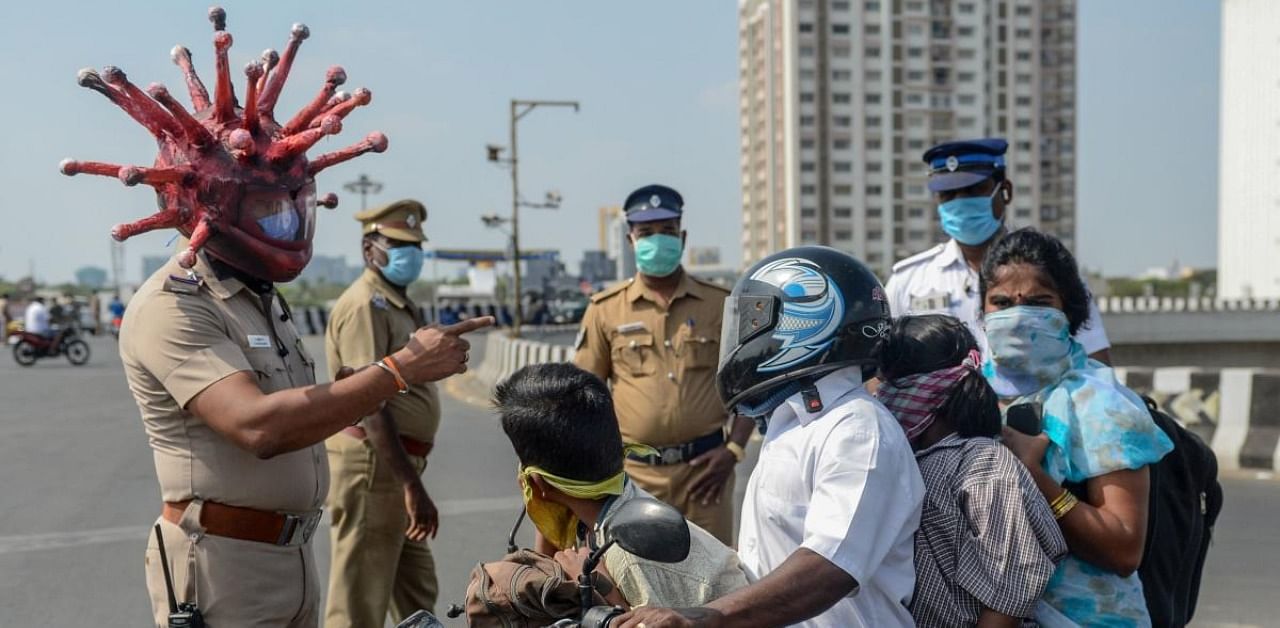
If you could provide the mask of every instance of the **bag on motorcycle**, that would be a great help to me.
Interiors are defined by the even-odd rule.
[[[472,571],[466,594],[465,609],[469,625],[473,628],[528,628],[541,627],[563,618],[575,618],[581,613],[576,581],[567,576],[559,564],[552,558],[523,548],[494,562],[479,563]],[[605,575],[597,573],[593,605],[606,605],[603,594],[612,590],[614,585]]]

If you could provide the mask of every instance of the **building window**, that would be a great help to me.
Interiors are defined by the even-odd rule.
[[[1017,164],[1016,171],[1021,174],[1028,174],[1032,172],[1032,165],[1028,163]]]
[[[812,230],[805,230],[801,232],[801,242],[807,244],[812,243],[816,241],[816,232]]]
[[[852,217],[852,208],[845,206],[838,206],[833,208],[833,216],[836,218],[842,218],[846,219]]]
[[[1029,51],[1018,51],[1016,54],[1016,59],[1019,61],[1031,61],[1032,57],[1032,53]]]
[[[865,50],[865,56],[869,58],[878,58],[880,55],[880,47],[876,46],[868,46]]]
[[[836,172],[846,173],[852,171],[852,163],[847,161],[834,161],[833,164],[833,170]]]
[[[846,196],[852,194],[852,186],[847,184],[838,184],[833,186],[833,194],[839,196]]]
[[[919,70],[907,70],[906,77],[908,82],[923,82],[925,79],[925,75],[923,71]]]
[[[1032,39],[1032,29],[1020,28],[1015,30],[1015,37],[1019,39]]]
[[[816,195],[817,191],[816,185],[810,184],[806,184],[801,186],[801,195]]]
[[[832,25],[832,30],[833,34],[840,35],[846,35],[850,33],[850,28],[849,24],[836,23]]]
[[[882,164],[878,162],[870,162],[866,164],[866,169],[868,173],[880,173],[882,170]]]
[[[882,194],[882,187],[878,185],[869,185],[866,189],[867,196],[878,196]],[[868,210],[868,215],[870,218],[870,210]]]
[[[975,31],[974,27],[968,26],[959,26],[957,29],[957,35],[960,37],[972,37]]]
[[[881,140],[878,138],[868,138],[865,142],[865,147],[869,150],[879,150],[881,147]]]
[[[1016,211],[1016,217],[1020,219],[1031,219],[1031,210],[1026,208],[1018,208]]]
[[[869,230],[867,233],[867,239],[870,241],[878,241],[882,239],[883,235],[882,231],[878,230]]]
[[[1018,96],[1015,101],[1017,106],[1021,106],[1028,107],[1032,105],[1032,96]]]
[[[813,57],[816,52],[815,48],[812,46],[801,46],[799,49],[799,53],[801,57]]]
[[[1016,121],[1016,127],[1022,129],[1030,129],[1032,126],[1032,120],[1023,118]]]
[[[852,118],[849,116],[833,116],[833,122],[836,127],[846,128],[852,126]]]
[[[912,218],[922,218],[925,213],[925,209],[921,207],[911,207],[908,211],[908,216]]]
[[[907,56],[910,58],[918,58],[922,57],[924,52],[923,48],[919,47],[909,47],[907,50]]]
[[[957,82],[962,83],[970,83],[974,82],[976,77],[975,73],[971,72],[958,72],[956,76]]]
[[[881,100],[881,94],[869,92],[865,94],[865,104],[880,104]]]
[[[864,5],[864,9],[869,12],[877,12],[880,10],[881,6],[880,2],[877,0],[867,0]]]
[[[924,150],[924,141],[920,139],[910,139],[907,143],[909,150]]]
[[[906,10],[909,12],[923,12],[924,8],[924,3],[921,1],[907,1],[906,4]]]
[[[908,241],[920,241],[925,239],[925,232],[922,230],[910,230],[908,233]]]
[[[1015,80],[1017,84],[1031,84],[1033,80],[1032,74],[1018,73]]]
[[[878,207],[868,207],[866,211],[866,218],[878,218],[882,217],[883,213],[882,209]]]
[[[815,99],[814,93],[810,92],[802,92],[799,97],[799,101],[802,103],[813,103]]]
[[[910,35],[923,35],[924,31],[923,25],[919,23],[912,23],[907,26],[907,33]]]
[[[924,118],[919,115],[911,115],[907,117],[907,126],[910,128],[918,128],[924,126]]]
[[[908,93],[905,97],[905,103],[908,105],[915,105],[919,106],[924,104],[924,98],[923,94],[917,93]]]
[[[865,121],[866,127],[879,127],[881,123],[881,118],[878,116],[867,116]]]
[[[1022,5],[1015,8],[1015,14],[1019,16],[1028,16],[1032,15],[1033,10],[1031,6],[1027,5]]]
[[[919,184],[912,184],[907,187],[909,197],[910,196],[920,196],[925,194],[925,190],[923,186]]]
[[[852,72],[849,70],[843,70],[837,69],[832,71],[832,79],[836,81],[847,81],[851,80],[852,76]]]
[[[838,150],[848,150],[851,146],[851,141],[848,139],[842,138],[838,138],[833,141],[833,149]]]
[[[802,162],[800,168],[801,172],[810,173],[816,171],[816,166],[814,162]]]
[[[833,232],[833,236],[835,240],[842,241],[847,241],[852,239],[852,231],[845,229],[838,229]]]
[[[847,104],[851,103],[851,94],[847,93],[834,93],[832,96],[832,102],[836,104]]]
[[[799,24],[798,29],[800,33],[812,33],[814,30],[814,23],[803,22]]]
[[[803,138],[800,144],[802,149],[812,149],[816,147],[816,140],[813,138]]]
[[[967,129],[976,126],[976,119],[972,117],[961,117],[957,119],[957,126],[963,129]]]
[[[967,60],[976,59],[976,50],[968,48],[962,48],[957,50],[956,55],[958,59]]]
[[[816,70],[812,69],[800,69],[799,75],[802,80],[816,80]]]
[[[805,115],[800,117],[800,124],[802,127],[813,126],[815,122],[814,116],[809,115]]]
[[[852,56],[852,50],[850,46],[846,44],[836,44],[831,46],[831,54],[837,58],[848,58]]]
[[[816,208],[810,207],[804,207],[801,211],[801,218],[811,218],[816,217],[817,212]]]
[[[867,35],[880,35],[880,25],[873,23],[871,24],[866,24],[864,30]]]
[[[957,100],[960,105],[972,105],[976,103],[976,96],[972,94],[960,94],[957,96]]]
[[[975,10],[975,5],[971,2],[961,2],[958,6],[958,13],[963,14],[973,14]]]
[[[831,5],[833,11],[848,11],[850,8],[850,2],[847,0],[833,0]]]

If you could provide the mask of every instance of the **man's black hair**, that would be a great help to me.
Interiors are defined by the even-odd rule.
[[[592,374],[568,363],[527,365],[496,386],[494,404],[500,416],[503,429],[510,440],[521,463],[526,466],[537,466],[549,472],[569,479],[594,482],[604,480],[622,471],[623,444],[610,393],[604,382]]]
[[[893,380],[912,375],[944,369],[960,365],[972,350],[977,350],[977,343],[965,324],[950,316],[934,314],[902,317],[895,320],[876,348],[874,355],[878,365],[880,379]],[[994,437],[1000,433],[1002,421],[998,406],[997,395],[980,372],[975,370],[965,375],[953,388],[935,411],[935,416],[950,423],[962,437],[980,436]]]
[[[1007,265],[1026,264],[1040,269],[1058,293],[1063,303],[1063,311],[1068,321],[1070,334],[1075,335],[1088,321],[1091,295],[1081,276],[1075,259],[1065,245],[1055,237],[1029,227],[1011,232],[994,244],[984,259],[980,275],[981,302],[985,304],[988,290],[995,283],[999,271]]]

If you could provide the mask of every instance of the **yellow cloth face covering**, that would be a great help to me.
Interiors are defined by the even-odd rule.
[[[581,499],[599,499],[609,496],[622,495],[626,474],[622,472],[600,481],[582,481],[562,477],[535,466],[525,466],[520,469],[519,473],[526,512],[544,538],[561,550],[576,545],[579,520],[569,507],[536,497],[529,476],[537,475],[549,484],[569,496]],[[653,448],[643,445],[627,445],[624,449],[626,453],[634,453],[638,455],[650,455],[657,452]]]

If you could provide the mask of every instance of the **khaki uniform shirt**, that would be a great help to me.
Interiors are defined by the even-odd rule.
[[[327,494],[329,476],[323,443],[263,460],[234,443],[185,410],[189,401],[209,386],[237,372],[251,372],[264,394],[314,384],[314,364],[291,321],[282,321],[285,313],[278,298],[271,299],[270,315],[264,313],[262,298],[235,278],[218,279],[202,257],[192,277],[173,260],[147,280],[133,298],[126,313],[120,340],[120,351],[129,386],[140,409],[152,449],[163,501],[174,502],[198,498],[225,504],[281,512],[306,513],[320,508]]]
[[[724,300],[728,293],[725,289],[684,274],[667,307],[637,277],[595,295],[583,318],[574,363],[612,384],[614,403],[624,441],[661,447],[684,443],[723,428],[728,418],[715,384]]]
[[[343,293],[332,310],[326,333],[326,351],[331,378],[343,366],[360,369],[404,347],[413,333],[423,325],[416,306],[374,271],[367,268],[360,278]],[[411,385],[407,394],[394,396],[386,405],[386,410],[395,422],[401,435],[424,442],[433,442],[440,420],[440,405],[435,383]]]

